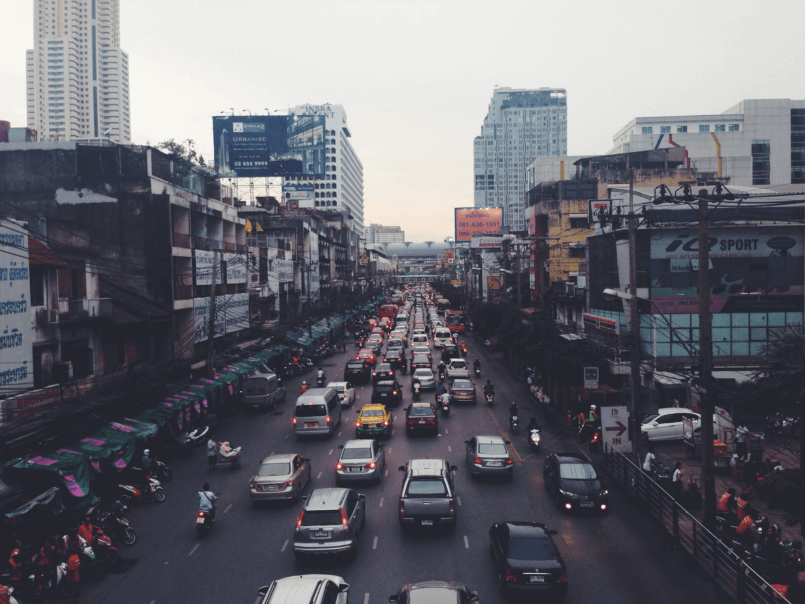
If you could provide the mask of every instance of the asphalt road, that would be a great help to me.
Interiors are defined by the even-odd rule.
[[[559,532],[555,539],[568,567],[568,602],[622,603],[631,602],[674,603],[719,601],[718,591],[670,546],[663,546],[660,531],[615,488],[610,488],[610,511],[604,515],[585,516],[564,514],[545,494],[542,478],[543,460],[548,452],[579,451],[577,443],[553,429],[528,403],[519,405],[524,422],[535,412],[543,426],[543,451],[530,455],[522,429],[519,437],[508,435],[507,407],[510,400],[525,401],[526,386],[511,379],[495,361],[487,361],[480,347],[470,340],[470,362],[476,355],[483,360],[482,381],[491,378],[496,387],[496,405],[490,409],[479,399],[478,405],[454,407],[449,418],[440,418],[440,436],[407,437],[404,431],[404,407],[411,401],[410,376],[404,376],[405,398],[395,412],[396,429],[387,444],[387,475],[380,484],[355,488],[366,495],[367,519],[357,561],[332,559],[299,565],[292,554],[293,527],[302,504],[278,504],[254,508],[249,501],[248,481],[262,457],[273,452],[300,452],[312,459],[313,477],[310,488],[335,486],[334,469],[339,445],[354,436],[353,420],[361,404],[370,402],[371,386],[358,386],[356,406],[344,412],[339,434],[332,439],[296,441],[292,431],[291,412],[301,378],[286,384],[289,396],[275,413],[244,413],[224,421],[216,437],[243,446],[244,468],[208,471],[204,448],[199,446],[191,456],[171,461],[175,479],[165,485],[167,501],[133,507],[128,515],[139,536],[134,547],[119,546],[127,560],[124,570],[83,588],[82,604],[116,603],[121,604],[254,603],[258,588],[284,576],[316,572],[339,574],[351,585],[350,600],[353,604],[381,604],[404,583],[433,579],[462,581],[479,594],[480,602],[502,602],[488,549],[488,531],[491,523],[504,520],[540,521]],[[396,469],[409,459],[426,457],[444,458],[458,466],[458,525],[453,533],[428,535],[402,533],[396,517],[402,474]],[[516,475],[512,483],[475,481],[467,475],[463,441],[479,434],[504,434],[513,442]],[[206,480],[222,492],[216,524],[208,536],[200,539],[195,530],[198,491]],[[324,362],[330,380],[342,379],[343,365],[356,349],[351,344],[346,352]]]

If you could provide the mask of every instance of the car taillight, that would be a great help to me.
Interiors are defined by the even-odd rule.
[[[368,469],[375,469],[377,465],[376,462],[371,462],[365,466]]]
[[[567,574],[566,570],[562,570],[562,571],[558,577],[557,580],[558,583],[567,583]]]
[[[361,426],[361,422],[360,421],[356,421],[354,426],[359,428]]]
[[[348,519],[345,514],[344,510],[342,508],[341,513],[341,521],[342,525],[344,528],[344,533],[349,535],[350,531],[349,523]]]
[[[481,465],[482,463],[482,459],[479,457],[475,457],[474,462],[476,464]]]
[[[505,463],[507,464],[505,465],[512,465],[513,463],[513,462],[512,458],[508,458]]]
[[[518,580],[517,579],[514,573],[511,569],[506,569],[506,573],[505,578],[507,582],[515,582]]]
[[[392,393],[392,395],[396,396],[398,392],[395,390],[393,390]]]
[[[256,489],[258,485],[259,484],[254,481],[250,483],[250,488],[255,489]]]
[[[407,421],[408,424],[410,425],[414,425],[416,422],[416,420],[412,418],[409,418]]]
[[[344,465],[342,463],[338,462],[336,465],[336,469],[338,470],[342,470],[344,469]]]
[[[297,418],[295,417],[293,418],[292,419],[292,424],[297,424]]]
[[[329,424],[331,423],[331,417],[328,415],[326,418],[326,423]]]
[[[451,498],[449,501],[449,512],[450,514],[454,514],[455,513],[454,508],[454,500]]]
[[[303,518],[304,514],[304,510],[301,511],[296,524],[297,529],[302,526]]]
[[[404,502],[405,501],[401,500],[399,502],[399,510],[400,514],[404,514],[405,510],[404,509]]]

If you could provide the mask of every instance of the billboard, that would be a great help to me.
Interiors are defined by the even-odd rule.
[[[765,312],[802,312],[805,289],[805,248],[800,227],[766,227],[710,228],[710,250],[711,312],[716,313]],[[662,230],[650,239],[651,265],[651,297],[664,313],[698,313],[698,232],[693,229]]]
[[[0,220],[0,360],[0,393],[9,395],[32,388],[34,384],[32,339],[33,333],[30,298],[28,234],[18,223]]]
[[[225,334],[244,329],[249,328],[249,294],[245,293],[216,296],[215,323],[215,337],[219,337]],[[206,341],[209,336],[210,297],[204,298],[194,298],[194,343]]]
[[[491,235],[500,235],[501,229],[504,225],[504,218],[503,208],[499,207],[491,208],[455,208],[455,242],[470,242],[474,236]]]
[[[297,207],[302,208],[315,208],[315,198],[314,185],[310,184],[301,184],[287,185],[287,184],[283,186],[283,196],[286,201],[295,201],[298,203]]]
[[[247,258],[245,254],[235,253],[224,253],[223,256],[226,263],[226,276],[227,284],[238,284],[247,283]]]
[[[195,273],[197,286],[206,285],[211,285],[212,283],[214,256],[214,252],[210,252],[197,249],[193,249],[196,266]],[[220,267],[219,272],[216,277],[220,284]]]
[[[217,171],[222,175],[234,177],[323,176],[325,171],[324,116],[267,116],[213,116],[214,159]]]

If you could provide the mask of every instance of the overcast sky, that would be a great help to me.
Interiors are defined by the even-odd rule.
[[[635,116],[719,113],[746,98],[805,98],[805,0],[693,0],[648,0],[445,2],[373,2],[237,0],[121,0],[121,45],[130,57],[130,88],[133,143],[193,139],[205,158],[212,159],[212,117],[226,110],[263,112],[305,103],[338,103],[345,107],[353,145],[365,168],[365,221],[403,226],[408,241],[441,240],[453,234],[453,207],[473,206],[472,139],[478,135],[495,85],[517,88],[564,87],[568,92],[568,154],[604,154],[611,146],[613,134]],[[0,37],[0,118],[25,126],[25,50],[33,47],[33,0],[0,0],[3,33]]]

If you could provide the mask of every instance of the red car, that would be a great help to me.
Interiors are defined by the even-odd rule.
[[[366,361],[373,366],[377,364],[377,358],[375,353],[370,349],[361,349],[356,356],[356,359],[362,360]]]

